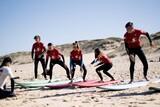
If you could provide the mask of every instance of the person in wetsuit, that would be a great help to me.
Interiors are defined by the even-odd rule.
[[[64,56],[60,53],[58,49],[56,49],[54,45],[52,43],[48,43],[48,48],[46,56],[46,68],[48,63],[49,57],[51,59],[50,62],[49,66],[49,70],[47,74],[48,75],[50,76],[50,81],[52,78],[52,71],[55,64],[57,64],[64,68],[66,71],[67,77],[70,81],[71,80],[70,75],[69,69],[65,63],[65,61]]]
[[[111,69],[113,65],[111,61],[107,55],[102,52],[99,48],[96,48],[94,52],[95,54],[95,59],[90,63],[92,64],[96,63],[98,61],[100,62],[95,66],[99,66],[96,68],[96,71],[101,80],[102,81],[103,81],[103,77],[101,73],[102,70],[103,72],[103,73],[107,75],[107,76],[111,78],[111,81],[114,81],[115,80],[114,77],[107,71]]]
[[[150,43],[150,46],[153,46],[152,41],[150,37],[148,32],[145,32],[141,30],[137,29],[136,30],[133,26],[133,23],[132,22],[128,22],[125,26],[125,27],[127,31],[124,35],[125,48],[127,52],[128,56],[129,54],[130,64],[130,82],[128,83],[132,83],[134,79],[134,74],[135,60],[135,56],[137,55],[141,61],[143,65],[143,72],[144,78],[148,81],[147,75],[148,67],[148,63],[145,55],[142,49],[140,38],[143,35],[145,35],[148,39]]]
[[[46,66],[45,68],[45,62],[44,53],[46,52],[46,48],[45,47],[41,41],[41,39],[39,35],[36,35],[34,38],[35,42],[32,47],[31,56],[34,61],[34,69],[35,79],[37,79],[38,71],[38,63],[41,62],[43,70],[43,73],[42,73],[45,79],[47,79],[45,70]]]
[[[77,41],[74,43],[73,44],[73,49],[70,54],[70,66],[71,76],[72,80],[74,77],[76,66],[77,65],[81,66],[80,67],[80,70],[83,71],[83,81],[87,81],[85,80],[87,72],[87,71],[83,61],[83,57],[82,50],[81,50],[79,45]]]

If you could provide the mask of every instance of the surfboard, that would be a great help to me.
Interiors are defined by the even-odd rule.
[[[82,81],[84,80],[78,81],[73,80],[72,84],[71,82],[70,82],[62,84],[55,84],[45,86],[48,87],[52,89],[56,89],[67,88],[72,86],[73,87],[83,84],[84,85],[85,84],[89,84],[97,81],[93,80],[88,80],[85,82]]]
[[[49,80],[30,80],[26,81],[28,80],[22,81],[18,82],[20,81],[15,81],[16,85],[21,87],[24,88],[33,88],[40,87],[47,84],[52,84],[52,83],[60,81],[60,79],[54,79],[56,80],[52,80],[50,83]]]
[[[16,84],[21,85],[25,85],[36,84],[40,84],[38,83],[44,84],[49,82],[49,80],[25,80],[23,81],[15,81]],[[50,82],[60,81],[62,79],[55,79]]]
[[[159,93],[160,89],[160,85],[159,82],[160,84],[160,79],[156,79],[156,80],[150,82],[154,84],[154,85],[157,84],[156,86],[149,87],[149,90],[158,91]]]
[[[120,82],[119,80],[111,81],[105,81],[103,82],[91,80],[92,81],[86,82],[76,83],[72,85],[79,87],[79,88],[83,88],[96,87],[101,86],[108,85]]]
[[[21,82],[17,82],[15,83],[23,88],[33,88],[44,87],[48,85],[56,85],[65,84],[70,82],[70,80],[66,80],[57,79],[53,80],[50,82],[48,81],[50,80],[42,80],[28,81]],[[81,79],[77,78],[79,79],[74,79],[74,81],[79,81],[83,80]]]
[[[127,89],[140,87],[145,86],[149,84],[149,81],[136,81],[138,82],[134,82],[130,84],[126,83],[118,85],[102,86],[96,87],[98,88],[111,91],[118,91]]]

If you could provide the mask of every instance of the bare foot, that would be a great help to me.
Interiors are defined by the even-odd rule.
[[[104,82],[103,80],[101,80],[97,82],[101,83],[105,83]]]
[[[128,84],[130,84],[134,81],[132,79]]]
[[[147,80],[145,81],[149,81],[149,80],[147,77],[143,77]]]
[[[115,81],[114,77],[113,79],[109,80],[111,81]]]

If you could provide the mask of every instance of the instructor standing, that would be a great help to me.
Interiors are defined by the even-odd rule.
[[[134,73],[135,59],[135,55],[137,55],[143,64],[143,70],[144,78],[148,81],[147,75],[148,67],[148,63],[145,55],[142,49],[141,44],[140,37],[143,35],[145,35],[148,39],[150,43],[150,46],[153,46],[152,41],[150,37],[148,32],[140,31],[142,30],[135,29],[132,22],[128,22],[125,26],[125,27],[127,31],[124,36],[125,47],[128,55],[129,55],[130,63],[130,79],[131,79],[129,83],[132,83],[133,81]]]
[[[34,38],[35,42],[32,47],[31,55],[33,60],[34,60],[34,67],[35,79],[37,79],[38,71],[38,63],[41,62],[43,70],[43,73],[42,73],[45,79],[47,79],[45,71],[45,62],[44,53],[46,52],[46,48],[45,47],[41,41],[41,39],[39,35],[36,35]]]

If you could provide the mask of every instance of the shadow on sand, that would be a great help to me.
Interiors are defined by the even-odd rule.
[[[108,96],[111,97],[120,97],[131,96],[135,96],[146,95],[144,96],[149,95],[160,93],[159,91],[144,91],[146,92],[142,92],[138,93],[137,92],[129,93],[122,93],[114,95]]]

